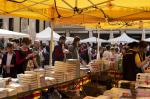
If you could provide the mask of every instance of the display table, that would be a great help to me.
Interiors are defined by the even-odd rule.
[[[32,99],[36,97],[40,97],[41,93],[43,90],[47,90],[48,88],[52,88],[52,87],[59,90],[63,90],[67,88],[68,87],[73,86],[78,89],[82,88],[82,86],[90,81],[90,76],[88,75],[81,77],[68,81],[60,83],[59,83],[52,85],[40,88],[39,88],[25,92],[19,93],[17,95],[3,98],[4,99]]]

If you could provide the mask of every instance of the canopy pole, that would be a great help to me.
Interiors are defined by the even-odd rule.
[[[98,36],[97,43],[98,41],[97,46],[97,60],[101,59],[100,58],[100,53],[99,49],[100,45],[100,31],[96,32],[98,33]]]
[[[113,39],[114,38],[113,34],[113,30],[111,28],[110,32],[109,39]]]
[[[50,44],[50,54],[49,65],[52,66],[52,60],[53,46],[53,36],[54,28],[55,18],[54,17],[55,9],[53,5],[50,9],[50,25],[51,29],[50,33],[51,37]]]
[[[50,25],[51,25],[51,29],[50,34],[51,32],[50,36],[51,34],[50,47],[50,58],[49,63],[51,67],[52,65],[52,58],[53,46],[53,36],[54,26],[54,22],[55,21],[51,20]]]
[[[141,40],[144,40],[146,35],[145,30],[146,29],[143,29],[142,36]]]

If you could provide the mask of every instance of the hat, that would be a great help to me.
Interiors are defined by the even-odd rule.
[[[138,47],[140,45],[136,42],[131,42],[133,43],[129,43],[128,46],[131,48]]]
[[[59,39],[60,40],[66,40],[66,38],[63,34]]]
[[[144,41],[140,41],[139,43],[139,47],[142,48],[147,48],[148,44],[148,43]]]
[[[77,36],[74,37],[74,42],[80,41],[80,38]]]

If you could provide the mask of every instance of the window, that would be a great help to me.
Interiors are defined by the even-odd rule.
[[[20,19],[19,23],[20,21],[19,26],[19,30],[21,33],[21,19],[23,18],[20,18]]]
[[[29,18],[28,21],[28,25],[29,27],[30,20]]]
[[[46,21],[43,21],[43,29],[47,28],[46,27]]]
[[[146,36],[146,38],[150,38],[150,33],[147,33]]]
[[[39,20],[36,20],[36,33],[39,33],[39,28],[40,24]]]
[[[14,27],[14,19],[13,18],[9,18],[9,30],[12,31],[13,31]]]
[[[3,19],[0,19],[0,29],[4,28],[3,27]]]

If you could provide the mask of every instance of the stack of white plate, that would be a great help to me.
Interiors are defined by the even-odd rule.
[[[7,88],[15,89],[17,93],[19,93],[29,91],[29,85],[23,85],[16,83],[12,83],[8,85]]]
[[[51,78],[52,77],[56,79],[56,83],[60,83],[64,82],[64,72],[53,72],[55,73],[51,74]]]
[[[34,89],[38,88],[38,85],[37,76],[35,72],[32,73],[34,74],[18,74],[17,77],[19,79],[19,83],[23,85],[29,85],[29,86],[31,90]],[[26,72],[24,73],[28,73],[30,72]]]
[[[76,78],[77,76],[77,69],[75,68],[77,68],[76,64],[67,63],[66,65],[67,67],[67,73],[70,74],[69,77],[68,81],[69,80],[71,80]]]
[[[149,73],[138,73],[136,76],[136,87],[143,87],[150,88],[150,77]]]
[[[35,72],[37,76],[38,85],[39,89],[41,87],[45,87],[46,86],[45,77],[45,69],[39,68],[41,69],[35,69],[34,72]]]
[[[36,72],[37,76],[40,75],[45,76],[45,69],[39,68],[41,69],[35,69],[34,72]]]
[[[136,91],[136,96],[138,97],[150,97],[150,89],[148,88],[137,88]],[[149,98],[149,99],[150,99],[150,98]]]
[[[67,71],[67,67],[65,62],[57,61],[55,62],[54,71],[58,72],[56,71],[66,72]]]
[[[20,82],[19,81],[17,78],[11,78],[11,82],[16,83]]]
[[[65,73],[65,81],[67,81],[72,80],[76,78],[75,72],[73,71],[69,71]]]
[[[2,79],[0,79],[0,88],[5,88],[6,86],[6,80]]]
[[[54,67],[46,66],[48,67],[44,67],[45,71],[45,77],[51,77],[51,74],[55,72],[52,71],[54,71]]]
[[[45,76],[41,75],[39,76],[37,76],[38,86],[39,88],[47,86],[46,85],[46,83]]]
[[[71,62],[72,61],[65,62],[61,62],[57,61],[55,64],[54,71],[56,72],[61,71],[59,72],[64,72],[65,76],[65,81],[71,80],[76,78],[77,76],[77,69],[78,65],[77,67],[78,62],[73,62],[75,61]],[[80,68],[79,67],[79,69],[80,69]],[[68,74],[69,74],[69,75],[68,76]]]
[[[65,62],[68,64],[68,69],[70,73],[71,71],[73,76],[76,76],[72,79],[80,77],[80,61],[76,59],[70,59]]]
[[[0,98],[8,97],[7,96],[7,92],[6,88],[0,88]]]
[[[86,98],[82,98],[85,99],[95,99],[95,97],[89,96],[84,97]]]
[[[108,96],[101,95],[95,98],[93,99],[112,99],[110,98],[112,97]]]
[[[90,68],[91,72],[98,72],[103,71],[103,62],[99,60],[95,60],[90,63]]]
[[[16,89],[8,88],[6,88],[7,92],[7,96],[13,96],[17,94],[17,93]]]
[[[46,84],[47,86],[51,85],[56,84],[56,79],[52,77],[45,77]]]
[[[71,78],[70,73],[66,72],[65,74],[64,72],[64,81],[68,81],[71,80],[72,76]]]
[[[136,99],[150,99],[150,97],[136,97]]]

